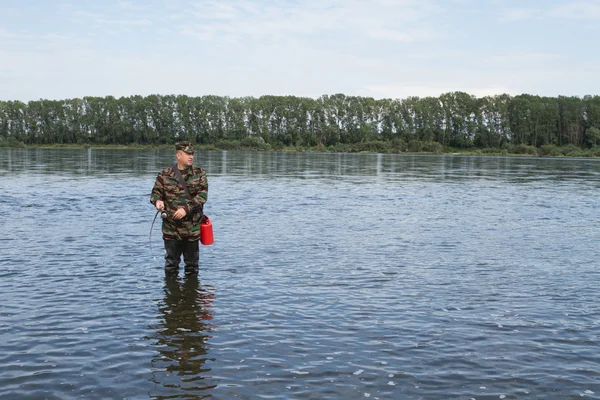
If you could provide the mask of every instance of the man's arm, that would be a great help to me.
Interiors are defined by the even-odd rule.
[[[162,174],[159,173],[157,177],[153,188],[151,193],[150,202],[160,211],[164,211],[164,183],[163,179]]]

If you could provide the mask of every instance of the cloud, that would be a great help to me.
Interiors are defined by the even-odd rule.
[[[185,36],[202,41],[214,43],[214,42],[227,43],[237,43],[242,36],[235,34],[230,26],[224,25],[217,26],[217,25],[208,26],[202,25],[188,25],[179,29],[179,33]]]
[[[528,8],[515,8],[504,11],[499,19],[502,22],[512,22],[528,20],[542,17],[540,10]]]
[[[549,65],[549,63],[555,63],[564,58],[561,54],[557,53],[531,52],[504,52],[500,53],[496,53],[481,57],[480,63],[488,68],[500,68],[504,70],[509,70],[516,69],[523,70],[527,68],[536,69],[543,69]]]
[[[152,25],[152,21],[147,18],[141,18],[136,16],[135,18],[112,18],[106,14],[95,13],[86,11],[79,10],[72,13],[72,20],[79,23],[88,24],[90,23],[90,21],[100,25],[111,25],[134,26],[145,26]]]
[[[407,43],[415,40],[414,36],[410,35],[410,34],[390,29],[377,29],[369,33],[371,37],[379,39],[389,40],[394,41]]]
[[[432,28],[422,28],[430,24],[429,17],[441,10],[430,1],[398,0],[400,1],[374,0],[366,1],[354,0],[321,2],[316,0],[306,0],[301,4],[293,2],[282,2],[263,4],[258,1],[233,0],[226,3],[219,1],[208,1],[191,5],[187,14],[196,18],[181,29],[182,34],[194,36],[202,40],[208,38],[212,40],[222,35],[229,40],[233,34],[253,40],[284,38],[290,35],[301,35],[314,37],[318,35],[338,35],[348,41],[360,38],[364,40],[373,39],[388,41],[411,42],[427,39],[432,36]]]
[[[600,1],[595,0],[593,1],[574,1],[566,2],[553,6],[549,6],[542,8],[516,8],[505,10],[499,19],[502,22],[512,22],[546,18],[582,20],[584,19],[593,20],[600,19]]]
[[[114,19],[98,18],[94,21],[101,24],[115,25],[134,26],[143,26],[152,25],[151,21],[147,19]]]
[[[567,2],[556,7],[549,12],[549,15],[556,18],[577,19],[600,19],[600,1],[577,1]]]
[[[203,1],[205,2],[194,4],[192,5],[193,10],[191,14],[203,19],[214,20],[233,20],[239,18],[241,13],[240,12],[244,6],[243,4],[226,4],[216,1]]]
[[[14,33],[4,29],[0,28],[0,38],[9,39],[19,38],[21,36]]]
[[[68,35],[55,32],[39,33],[19,33],[0,28],[0,38],[4,39],[0,51],[2,48],[7,49],[11,46],[15,46],[18,49],[27,48],[30,46],[43,46],[46,50],[58,46],[62,46],[70,43],[72,44],[81,43],[81,40]]]
[[[136,3],[132,1],[120,1],[119,0],[118,5],[121,9],[128,10],[133,10],[135,11],[139,10],[143,10],[147,8],[146,6],[139,4]]]
[[[469,59],[474,57],[473,53],[465,49],[456,48],[454,49],[445,49],[427,50],[421,50],[410,52],[405,54],[404,58],[416,61],[426,61],[441,60],[445,61],[452,60],[460,60]]]
[[[441,94],[460,91],[470,94],[476,97],[481,97],[498,95],[503,94],[519,94],[516,90],[501,86],[479,87],[468,87],[457,85],[444,85],[440,86],[432,85],[417,86],[396,84],[397,85],[368,85],[363,88],[363,92],[365,96],[380,98],[403,99],[414,96],[417,97],[439,97]]]
[[[87,18],[96,19],[101,18],[104,16],[102,14],[85,11],[84,11],[79,10],[72,13],[76,17]]]
[[[379,68],[380,77],[369,76],[370,81],[362,86],[361,95],[374,97],[401,98],[412,96],[425,97],[432,96],[436,97],[443,93],[462,91],[478,97],[491,96],[500,94],[539,93],[553,94],[568,93],[577,94],[582,88],[582,84],[574,91],[575,83],[572,76],[565,74],[564,70],[573,69],[568,58],[559,53],[545,52],[502,52],[482,54],[472,50],[471,52],[446,50],[439,53],[440,58],[436,60],[435,53],[416,54],[412,57],[416,62],[394,66],[398,78],[384,68]],[[582,67],[579,76],[592,76],[591,67],[586,69]],[[443,68],[434,67],[442,62]]]

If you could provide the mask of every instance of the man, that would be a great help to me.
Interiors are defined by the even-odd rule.
[[[150,201],[163,215],[162,230],[165,249],[165,274],[178,274],[180,259],[183,253],[186,275],[198,273],[200,224],[203,214],[203,205],[207,201],[208,187],[206,172],[201,168],[193,166],[194,150],[190,142],[184,141],[176,144],[176,164],[161,171],[157,177],[151,195]],[[187,186],[187,193],[183,184],[182,179]]]

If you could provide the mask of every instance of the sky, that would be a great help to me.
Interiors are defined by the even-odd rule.
[[[70,99],[87,96],[176,95],[200,96],[211,95],[235,97],[271,95],[288,95],[314,98],[339,93],[355,96],[402,99],[411,96],[434,96],[453,91],[463,91],[478,97],[505,93],[513,95],[525,93],[543,96],[571,96],[600,95],[600,0],[198,0],[58,0],[0,0],[0,100]]]

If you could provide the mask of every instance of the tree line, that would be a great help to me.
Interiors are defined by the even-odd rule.
[[[200,145],[224,145],[234,143],[265,144],[274,148],[285,146],[327,148],[371,144],[375,150],[390,143],[400,150],[410,150],[411,143],[427,144],[433,148],[479,149],[524,146],[535,148],[546,146],[574,146],[578,148],[592,148],[600,144],[600,96],[570,97],[543,97],[525,94],[514,96],[505,94],[478,98],[463,92],[453,92],[434,97],[411,97],[404,99],[377,99],[340,94],[324,95],[316,99],[291,96],[271,96],[234,98],[219,96],[156,95],[121,97],[88,97],[64,100],[12,101],[0,101],[0,139],[6,143],[22,143],[26,145],[88,144],[93,145],[166,145],[182,140],[188,140]]]

